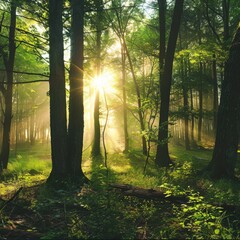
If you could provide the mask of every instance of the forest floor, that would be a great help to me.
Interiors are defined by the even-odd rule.
[[[82,187],[68,183],[62,188],[54,189],[46,185],[45,182],[51,168],[49,152],[47,148],[40,152],[35,149],[31,151],[22,149],[16,156],[12,155],[8,171],[3,174],[0,184],[0,240],[66,239],[240,239],[240,183],[237,179],[233,180],[225,179],[214,181],[203,170],[211,158],[211,150],[198,149],[186,152],[183,147],[170,147],[171,156],[176,164],[168,169],[157,169],[154,164],[151,158],[144,174],[145,157],[138,152],[131,152],[127,154],[108,154],[108,170],[104,166],[104,161],[100,159],[91,159],[85,156],[83,164],[84,173],[92,181]],[[239,166],[236,170],[236,176],[240,175]]]

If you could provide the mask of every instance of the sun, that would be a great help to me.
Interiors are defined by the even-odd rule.
[[[93,78],[92,84],[95,89],[102,92],[109,92],[113,91],[113,89],[114,75],[112,71],[103,71],[102,74]]]

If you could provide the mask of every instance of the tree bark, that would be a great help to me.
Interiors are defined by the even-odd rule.
[[[121,48],[122,66],[122,85],[123,103],[123,115],[124,139],[124,153],[127,153],[129,149],[129,138],[128,134],[127,117],[127,103],[126,86],[126,54],[124,44],[121,44]]]
[[[183,89],[182,87],[183,93],[183,97],[184,115],[184,128],[185,142],[185,146],[186,150],[190,150],[189,135],[189,111],[188,94],[188,88],[187,86],[188,84],[185,79],[187,78],[187,66],[185,61],[183,61],[182,64],[182,79]]]
[[[164,68],[162,75],[160,72],[160,101],[161,99],[160,108],[160,117],[158,135],[158,142],[156,158],[156,164],[160,166],[169,166],[171,163],[168,146],[168,137],[169,133],[168,128],[169,106],[170,100],[170,95],[172,76],[173,62],[176,45],[178,35],[180,27],[180,21],[182,14],[183,10],[183,6],[184,0],[175,1],[175,5],[173,14],[172,23],[169,36],[167,50],[164,59],[165,63],[164,64]],[[160,32],[164,31],[160,29]],[[160,22],[160,26],[162,26],[161,24]],[[161,73],[161,67],[160,70]]]
[[[203,66],[201,61],[200,64],[200,70],[199,68],[200,76],[200,81],[198,89],[199,97],[199,104],[198,121],[198,141],[200,142],[202,138],[202,128],[203,112],[203,86],[202,88],[203,80]]]
[[[214,150],[213,154],[212,159],[209,165],[211,173],[214,178],[230,177],[230,178],[234,176],[234,171],[237,159],[237,153],[239,137],[240,119],[240,94],[239,96],[240,88],[240,28],[238,28],[231,46],[229,53],[229,57],[227,63],[226,61],[225,73],[222,85],[221,98],[218,112],[217,121],[217,128],[215,144]]]
[[[212,66],[212,73],[213,89],[213,129],[214,133],[216,133],[217,121],[218,104],[218,85],[217,76],[216,61],[216,57],[214,53],[213,57]]]
[[[61,179],[61,177],[65,177],[67,174],[67,137],[66,114],[66,104],[65,81],[64,61],[63,54],[63,27],[62,18],[63,4],[63,0],[49,0],[49,36],[50,48],[49,52],[50,68],[50,115],[51,139],[52,168],[52,170],[49,179],[54,178]]]
[[[71,30],[72,28],[71,43],[71,52],[70,75],[69,74],[70,82],[70,88],[69,111],[68,141],[69,157],[69,163],[68,168],[71,178],[83,179],[85,178],[81,168],[82,158],[83,139],[84,123],[84,117],[83,94],[83,59],[84,61],[83,52],[83,37],[84,15],[84,0],[71,0],[72,17]]]
[[[127,196],[132,196],[145,199],[158,200],[170,201],[170,202],[182,204],[183,203],[188,203],[188,197],[186,196],[172,196],[174,195],[169,196],[163,191],[151,189],[146,189],[126,184],[111,184],[110,187],[121,190],[122,194],[126,195]]]
[[[101,152],[100,145],[101,140],[99,116],[99,108],[100,104],[99,99],[99,89],[95,88],[95,92],[94,111],[94,133],[92,151],[91,153],[93,157],[101,156]],[[101,43],[102,27],[101,25],[102,21],[102,17],[103,5],[102,0],[97,0],[95,1],[97,10],[96,25],[96,39],[97,37],[96,44],[96,67],[97,77],[99,77],[101,73]]]
[[[222,0],[223,17],[224,33],[223,33],[224,35],[224,43],[226,44],[230,37],[229,28],[229,14],[230,4],[230,0]]]
[[[3,58],[7,76],[7,84],[3,91],[3,95],[5,100],[5,107],[3,125],[3,135],[1,151],[0,160],[0,171],[1,173],[2,169],[7,169],[8,162],[9,158],[10,146],[10,136],[12,117],[12,107],[13,85],[13,73],[15,57],[16,48],[15,41],[16,17],[16,3],[12,0],[11,3],[11,11],[10,24],[9,35],[8,40],[9,38],[8,49],[8,54],[6,54],[1,48],[2,52]]]

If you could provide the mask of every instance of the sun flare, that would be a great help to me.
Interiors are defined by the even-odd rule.
[[[109,71],[104,71],[101,75],[94,77],[93,80],[92,84],[94,88],[100,91],[109,92],[113,91],[113,86],[114,76],[113,72]]]

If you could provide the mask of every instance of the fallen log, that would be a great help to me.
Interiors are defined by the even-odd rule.
[[[151,189],[146,189],[138,187],[133,186],[129,184],[110,184],[109,186],[112,188],[120,190],[122,194],[126,195],[127,196],[134,196],[140,198],[152,200],[161,200],[168,201],[172,203],[181,204],[194,204],[190,202],[189,201],[189,197],[185,195],[179,196],[175,196],[171,195],[171,196],[167,195],[164,191]],[[240,206],[238,205],[231,204],[227,203],[223,203],[212,202],[208,203],[214,206],[219,207],[226,211],[231,213],[236,212],[240,212]]]
[[[135,187],[131,185],[127,184],[110,184],[111,189],[112,188],[119,189],[122,193],[123,194],[127,196],[135,196],[135,197],[147,199],[152,200],[161,200],[170,201],[174,203],[182,204],[184,203],[188,203],[189,200],[187,196],[175,196],[171,195],[171,196],[168,195],[163,191],[151,189],[146,189],[138,187]]]

